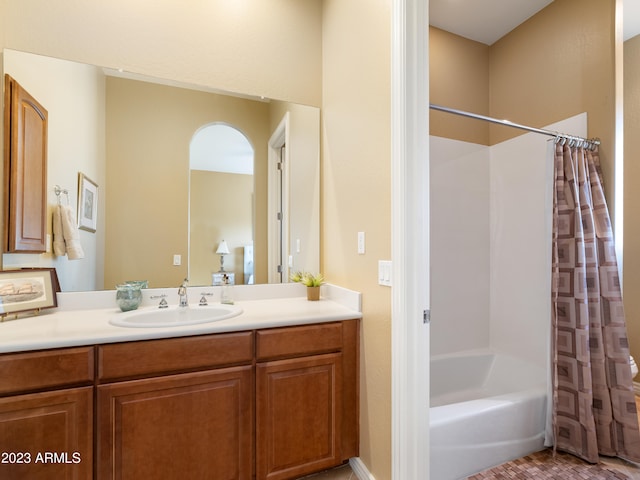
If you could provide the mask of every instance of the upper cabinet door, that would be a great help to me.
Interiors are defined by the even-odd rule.
[[[9,75],[5,75],[5,107],[4,128],[5,148],[4,187],[6,251],[16,253],[41,253],[46,251],[46,207],[47,151],[47,131],[48,111],[14,80]]]

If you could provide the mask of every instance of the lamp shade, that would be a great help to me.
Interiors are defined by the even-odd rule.
[[[217,250],[216,249],[216,254],[221,255],[225,255],[230,253],[226,242],[227,241],[223,240],[219,243]]]

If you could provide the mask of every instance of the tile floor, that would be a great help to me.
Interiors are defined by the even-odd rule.
[[[625,474],[632,480],[640,480],[640,465],[634,464],[620,459],[614,458],[602,457],[601,459],[603,464],[610,468]],[[305,477],[304,480],[358,480],[348,464],[327,471]],[[433,480],[439,480],[437,479],[430,479]]]
[[[303,478],[306,480],[357,480],[357,477],[348,464],[326,471],[309,476]],[[636,480],[640,480],[640,464],[631,463],[621,459],[605,457],[601,457],[601,461],[610,468],[615,469],[625,474],[631,479]],[[636,403],[640,421],[640,397],[636,397]],[[434,480],[438,479],[430,479]]]
[[[640,480],[640,465],[628,462],[627,461],[615,458],[601,457],[602,463],[611,469],[614,469],[618,471],[627,475],[631,479],[636,480]]]
[[[348,463],[339,467],[326,471],[308,476],[304,477],[303,476],[304,480],[358,480],[355,474],[350,467]]]
[[[601,457],[602,462],[608,466],[617,470],[625,474],[634,480],[640,480],[640,464],[631,463],[620,459],[604,457]],[[636,395],[636,403],[639,419],[640,422],[640,397]]]
[[[357,480],[357,477],[348,464],[323,472],[305,477],[304,480]],[[602,457],[601,459],[603,464],[610,468],[625,474],[632,480],[640,480],[640,465],[634,464],[620,459],[614,458]],[[430,479],[433,480],[439,480],[437,479]]]

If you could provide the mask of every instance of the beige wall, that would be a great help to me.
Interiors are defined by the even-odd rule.
[[[434,27],[429,27],[430,103],[484,115],[489,115],[489,58],[490,46],[470,40]],[[437,136],[489,146],[489,123],[466,118],[430,109],[430,134]]]
[[[555,0],[553,3],[489,47],[430,27],[430,102],[536,127],[542,127],[586,111],[589,119],[589,136],[597,136],[602,139],[601,158],[609,194],[613,192],[614,86],[614,26],[615,0]],[[432,112],[430,134],[478,143],[493,145],[523,133],[523,131],[437,112]],[[487,126],[489,130],[489,141],[484,137]]]
[[[189,282],[193,285],[210,285],[212,281],[212,273],[220,271],[220,256],[215,253],[219,242],[224,239],[229,247],[230,254],[224,257],[224,271],[235,272],[235,284],[244,284],[244,246],[253,244],[253,190],[254,178],[250,175],[194,170],[190,171],[190,205]]]
[[[391,479],[391,290],[377,284],[377,267],[379,259],[389,259],[391,254],[391,192],[390,87],[391,1],[373,2],[366,0],[324,0],[323,50],[324,58],[323,81],[322,254],[324,271],[329,281],[363,292],[363,314],[361,352],[360,456],[376,480]],[[357,234],[360,230],[366,233],[366,254],[357,255]]]
[[[640,35],[624,42],[624,180],[624,238],[623,277],[624,301],[631,352],[638,363],[640,357],[640,214],[640,190],[638,186],[640,179],[640,145],[638,141],[638,132],[640,132]],[[635,380],[640,381],[638,376]]]
[[[245,134],[254,147],[256,214],[254,253],[256,283],[266,282],[266,188],[267,144],[270,133],[268,103],[209,93],[112,77],[107,77],[107,135],[106,242],[105,284],[109,286],[131,279],[149,279],[151,287],[178,285],[187,275],[189,205],[189,147],[192,137],[200,127],[213,123],[225,123],[233,126]],[[181,266],[172,266],[173,254],[180,254],[184,260]],[[246,244],[244,238],[240,245],[230,243],[229,247],[234,250]]]
[[[215,0],[204,2],[150,2],[139,0],[90,0],[79,2],[75,0],[3,0],[0,4],[0,32],[6,32],[0,39],[0,47],[26,51],[92,64],[231,91],[320,106],[322,61],[321,40],[321,0],[271,0],[267,2]]]
[[[482,45],[436,29],[430,28],[430,102],[540,128],[583,112],[588,113],[588,136],[601,138],[600,158],[602,165],[607,200],[612,213],[614,208],[614,155],[615,109],[614,32],[615,0],[555,0],[554,2],[491,46],[484,49]],[[441,113],[432,113],[430,134],[461,140],[492,145],[525,133],[521,130]],[[471,130],[487,128],[481,124],[489,125],[488,143],[481,132]],[[477,87],[476,83],[489,86],[487,91]],[[482,63],[488,58],[488,69]],[[488,111],[482,110],[488,104]]]
[[[606,193],[610,208],[613,209],[614,169],[615,89],[614,38],[615,0],[557,0],[493,45],[490,52],[490,115],[497,118],[506,118],[521,124],[541,127],[586,111],[588,113],[588,137],[599,137],[602,142],[600,152]],[[490,131],[491,145],[522,133],[514,129],[492,125]]]

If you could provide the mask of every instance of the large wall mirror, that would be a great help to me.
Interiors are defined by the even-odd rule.
[[[268,283],[270,269],[279,268],[270,261],[272,251],[284,252],[282,269],[319,270],[319,198],[320,116],[318,108],[270,99],[255,98],[133,75],[114,70],[6,49],[3,53],[3,71],[15,78],[49,109],[49,172],[47,195],[50,210],[59,200],[53,191],[56,184],[70,193],[60,199],[76,209],[78,173],[84,174],[98,184],[98,224],[96,232],[80,231],[80,239],[86,255],[83,260],[71,260],[48,253],[40,255],[3,254],[3,267],[52,266],[57,269],[63,291],[113,289],[116,284],[129,280],[148,280],[150,287],[173,287],[189,276],[192,285],[212,285],[212,275],[220,269],[220,256],[216,252],[218,244],[224,239],[230,251],[224,260],[225,270],[236,273],[240,284],[244,283],[245,247],[253,246],[253,283]],[[203,189],[215,191],[216,197],[192,192],[194,176],[190,166],[190,148],[195,134],[210,125],[226,125],[241,133],[253,148],[253,174],[242,179],[242,184],[250,184],[251,193],[230,181],[210,183]],[[273,221],[279,214],[269,194],[271,157],[281,152],[270,152],[270,139],[286,119],[286,154],[282,214],[286,223],[282,229],[286,233],[279,246],[270,240],[270,231],[280,227]],[[236,224],[241,219],[249,219],[250,225],[239,232]]]

